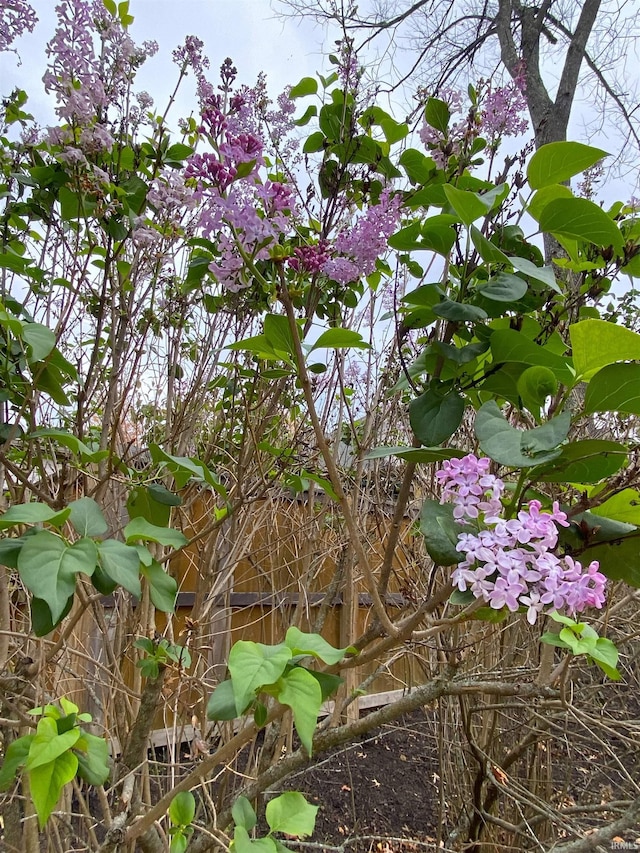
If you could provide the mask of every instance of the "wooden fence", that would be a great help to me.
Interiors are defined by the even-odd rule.
[[[225,678],[228,652],[238,638],[269,644],[280,642],[290,624],[306,631],[317,631],[336,647],[347,647],[372,624],[373,610],[337,508],[322,497],[301,501],[281,495],[249,503],[220,526],[203,536],[214,518],[215,498],[209,491],[188,492],[172,524],[197,540],[171,560],[168,568],[179,584],[176,615],[169,620],[143,600],[133,607],[128,597],[117,593],[85,611],[57,662],[55,691],[71,697],[101,721],[134,707],[142,684],[133,643],[137,637],[160,634],[188,647],[193,661],[188,673],[170,673],[165,685],[164,708],[155,723],[156,729],[174,732],[169,737],[188,737],[192,723],[203,732],[206,728],[206,701],[216,683]],[[347,670],[341,700],[364,684],[367,694],[403,690],[422,681],[425,649],[403,649],[383,665],[376,661]],[[424,588],[430,565],[410,519],[406,518],[394,557],[386,602],[392,612],[414,602]],[[380,566],[392,518],[381,508],[368,512],[362,533],[373,569]],[[115,677],[112,648],[124,661]],[[358,698],[349,705],[349,717],[358,713]]]

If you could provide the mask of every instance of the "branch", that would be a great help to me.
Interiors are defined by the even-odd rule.
[[[301,342],[293,306],[283,277],[282,276],[280,297],[286,312],[293,341],[298,378],[304,394],[318,446],[326,466],[328,475],[339,502],[357,559],[359,565],[363,573],[367,590],[371,596],[376,615],[387,634],[393,637],[398,636],[398,629],[389,618],[377,587],[369,560],[363,545],[361,533],[354,518],[349,501],[343,489],[341,478],[335,463],[316,410],[311,383],[305,365]]]
[[[636,828],[640,819],[640,796],[631,804],[621,817],[606,826],[575,841],[552,847],[553,853],[588,853],[595,850],[604,843],[611,841],[614,837],[627,830]]]
[[[580,69],[585,52],[588,39],[592,31],[602,0],[585,0],[575,31],[571,37],[554,105],[557,111],[561,110],[563,124],[566,129],[570,112],[575,95]]]

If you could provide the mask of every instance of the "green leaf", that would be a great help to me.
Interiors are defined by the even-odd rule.
[[[310,805],[300,792],[289,791],[284,793],[268,802],[266,808],[266,820],[272,832],[278,832],[297,837],[303,837],[311,835],[314,830],[318,806]]]
[[[293,356],[295,351],[294,342],[289,324],[289,320],[285,315],[267,314],[264,320],[264,333],[269,345],[276,353],[280,352],[285,353],[289,356]]]
[[[322,702],[322,692],[318,681],[305,669],[301,667],[295,667],[283,675],[278,682],[277,700],[281,703],[287,705],[292,709],[295,727],[301,742],[307,751],[308,755],[312,756],[312,744],[318,716]]]
[[[585,484],[597,483],[612,476],[628,461],[628,449],[623,445],[607,440],[588,439],[571,443],[563,446],[561,454],[549,465],[543,466],[540,470],[535,472],[535,479],[545,482],[567,482]],[[640,511],[637,515],[637,522],[631,522],[640,524]],[[598,514],[601,508],[595,508],[593,512]],[[629,521],[629,518],[619,518],[623,521]]]
[[[70,405],[70,400],[63,388],[61,372],[52,364],[50,359],[49,363],[44,365],[40,364],[36,373],[35,385],[37,389],[46,393],[57,403],[64,406]]]
[[[293,124],[299,127],[307,125],[311,119],[317,115],[317,106],[313,104],[308,106],[306,110],[302,116],[294,121]]]
[[[237,711],[232,681],[228,679],[218,684],[212,692],[207,705],[207,718],[211,720],[217,720],[226,721],[235,719],[245,711],[249,703],[243,708],[241,712]]]
[[[154,559],[149,565],[140,565],[140,572],[146,579],[149,584],[150,594],[153,605],[159,610],[166,613],[173,613],[175,609],[178,586],[176,580],[164,570],[163,566]]]
[[[616,681],[621,679],[621,675],[617,669],[617,665],[619,657],[619,653],[614,643],[606,638],[598,638],[596,642],[595,648],[591,650],[590,656],[596,663],[612,680]]]
[[[228,666],[231,676],[236,704],[237,716],[241,715],[252,700],[257,689],[274,683],[279,679],[292,655],[291,650],[283,644],[269,646],[249,641],[238,641],[232,647],[229,655]]]
[[[95,589],[103,595],[109,595],[114,592],[118,585],[117,582],[110,578],[98,562],[91,579],[92,583]]]
[[[429,388],[424,394],[410,402],[409,411],[411,428],[417,439],[428,448],[442,443],[451,437],[461,423],[465,405],[464,399],[454,391],[443,395]]]
[[[395,144],[408,136],[409,129],[407,123],[399,123],[390,117],[380,120],[380,126],[387,142],[391,144]]]
[[[116,540],[110,539],[98,544],[98,555],[101,568],[108,578],[128,591],[139,599],[141,595],[140,578],[140,559],[136,549]]]
[[[189,842],[189,834],[185,831],[181,829],[176,829],[171,836],[171,839],[169,847],[169,853],[186,853]]]
[[[322,131],[316,131],[307,138],[303,146],[303,153],[315,153],[322,150],[327,143],[327,139]]]
[[[302,632],[296,626],[291,626],[286,632],[285,643],[292,651],[292,656],[309,655],[321,660],[327,664],[332,665],[341,661],[347,653],[356,653],[355,648],[350,646],[343,649],[338,649],[329,644],[320,634]]]
[[[612,246],[620,256],[623,252],[623,237],[616,224],[610,216],[596,204],[588,199],[576,198],[567,199],[561,198],[550,202],[540,213],[539,222],[540,229],[544,232],[587,241],[599,247],[605,247]]]
[[[49,634],[69,613],[74,601],[74,595],[70,595],[59,617],[54,621],[50,608],[48,603],[36,597],[32,597],[30,607],[32,628],[37,637],[43,637]]]
[[[427,447],[421,448],[405,447],[407,446],[387,447],[382,446],[372,450],[365,455],[365,460],[383,458],[387,458],[390,456],[396,456],[408,461],[428,464],[442,461],[453,458],[461,458],[466,455],[465,451],[459,450],[455,448],[431,448]]]
[[[584,405],[585,414],[597,412],[619,412],[629,414],[640,414],[640,364],[623,363],[609,365],[603,368],[591,379],[586,391]]]
[[[181,506],[183,502],[181,497],[168,489],[160,483],[152,483],[146,486],[147,491],[152,500],[164,506],[174,507],[177,506]]]
[[[556,376],[550,368],[540,365],[535,365],[524,369],[517,381],[517,390],[524,406],[539,420],[541,407],[545,404],[547,397],[554,395],[558,389],[558,382]]]
[[[232,845],[232,853],[277,853],[275,841],[270,837],[251,839],[243,826],[236,826],[234,830],[234,837]]]
[[[579,553],[579,558],[583,565],[595,560],[599,562],[600,571],[613,580],[621,580],[636,588],[640,588],[640,537],[635,535],[608,542],[591,546]]]
[[[525,280],[511,273],[501,272],[496,275],[491,277],[488,281],[478,284],[477,291],[484,297],[495,301],[506,302],[515,302],[523,298],[527,292],[528,286]]]
[[[561,356],[542,346],[535,343],[520,332],[513,329],[495,330],[491,335],[490,342],[494,363],[518,362],[530,365],[542,365],[550,368],[564,385],[572,387],[575,382],[575,378],[570,359]]]
[[[575,142],[560,141],[547,144],[538,149],[531,158],[527,170],[527,178],[531,189],[537,189],[554,184],[561,184],[594,165],[608,155],[606,151]]]
[[[91,785],[98,786],[104,784],[108,779],[110,772],[108,742],[103,738],[84,732],[75,744],[75,753],[78,760],[78,775]]]
[[[588,319],[570,325],[569,330],[572,347],[573,362],[579,378],[587,381],[602,368],[611,364],[623,361],[640,360],[640,335],[625,327],[597,319]]]
[[[257,816],[251,804],[247,798],[241,795],[236,800],[232,808],[232,816],[236,826],[242,826],[248,833],[257,825]]]
[[[488,206],[477,193],[472,192],[459,189],[449,184],[444,184],[444,191],[449,203],[461,220],[467,226],[471,226],[474,221],[485,216],[488,212]]]
[[[537,282],[544,285],[557,293],[562,292],[556,280],[552,266],[544,266],[540,267],[524,258],[514,256],[509,258],[509,263],[518,271]]]
[[[171,821],[175,826],[188,826],[192,823],[195,816],[196,806],[195,796],[189,791],[182,791],[177,794],[172,801],[169,807],[168,813]]]
[[[412,184],[427,184],[436,170],[436,167],[433,160],[429,158],[422,152],[415,149],[406,149],[400,156],[398,163],[404,170]]]
[[[70,514],[69,519],[74,528],[79,535],[85,537],[97,537],[108,531],[108,525],[97,503],[92,498],[84,497],[69,503]]]
[[[263,702],[256,700],[253,707],[254,712],[253,714],[254,722],[257,728],[263,728],[266,724],[268,717],[268,708]]]
[[[473,592],[469,589],[462,591],[457,588],[455,588],[449,597],[449,601],[451,604],[465,607],[472,603],[476,600]]]
[[[25,537],[16,537],[12,538],[4,538],[0,539],[0,564],[9,568],[17,569],[17,562],[21,548],[25,541]]]
[[[457,233],[449,216],[443,214],[436,216],[430,217],[423,221],[421,232],[422,237],[421,242],[418,248],[433,251],[444,256],[448,256],[456,240]]]
[[[289,90],[289,97],[293,99],[316,94],[318,90],[318,83],[316,79],[312,77],[304,77],[294,86]]]
[[[542,211],[550,201],[560,198],[575,198],[570,188],[562,184],[553,184],[537,191],[529,201],[526,206],[527,212],[537,221]]]
[[[392,248],[401,251],[412,251],[410,250],[421,248],[422,244],[419,238],[421,237],[421,223],[417,220],[400,229],[391,236],[388,241],[388,245]]]
[[[69,599],[73,595],[75,588],[75,575],[80,572],[90,576],[93,572],[97,561],[97,552],[95,543],[90,539],[84,538],[69,546],[59,537],[49,531],[40,530],[33,536],[28,537],[21,550],[18,560],[18,570],[23,581],[34,596],[47,602],[55,625],[61,617]]]
[[[487,318],[487,313],[480,307],[447,299],[445,299],[441,302],[433,306],[432,310],[434,314],[456,323],[477,322]]]
[[[435,500],[428,499],[423,504],[420,516],[420,531],[424,537],[427,550],[436,565],[448,566],[458,564],[462,559],[462,554],[456,548],[459,535],[465,528],[453,518],[453,506],[449,504],[441,504]]]
[[[319,349],[346,349],[350,348],[363,349],[370,349],[372,345],[364,341],[361,334],[353,330],[341,328],[330,328],[322,333],[313,345],[309,352]]]
[[[566,438],[570,424],[570,413],[564,413],[552,419],[541,427],[525,431],[514,428],[507,422],[495,401],[489,401],[480,408],[476,416],[475,429],[481,448],[485,454],[498,463],[509,467],[522,468],[530,467],[548,462],[560,456],[561,450],[555,448]]]
[[[74,727],[62,734],[58,734],[58,728],[55,720],[47,716],[41,719],[38,723],[36,734],[31,743],[29,754],[25,767],[27,771],[49,763],[73,747],[81,736],[80,728]]]
[[[640,492],[633,489],[627,488],[615,494],[603,503],[591,510],[593,514],[640,527]],[[580,480],[577,482],[589,482]]]
[[[28,360],[30,364],[44,360],[54,348],[56,342],[56,338],[53,332],[48,328],[38,323],[25,323],[22,333],[23,340],[29,345],[30,349]]]
[[[194,153],[194,149],[188,145],[181,143],[175,143],[168,148],[165,154],[164,159],[165,161],[169,160],[178,162],[182,161]]]
[[[171,511],[170,506],[164,503],[157,502],[153,497],[149,487],[141,486],[137,486],[129,492],[126,504],[127,511],[131,520],[135,518],[142,517],[152,524],[161,527],[167,527],[169,523]],[[167,490],[169,495],[173,494]]]
[[[32,769],[29,774],[30,793],[38,818],[40,829],[43,829],[48,819],[59,800],[64,786],[75,777],[78,767],[78,759],[73,752],[67,751],[48,764],[41,765]]]
[[[29,734],[10,742],[5,750],[4,760],[0,769],[0,791],[6,791],[15,782],[19,770],[26,762],[28,757],[31,744],[36,734]]]
[[[47,522],[55,526],[61,526],[70,514],[70,509],[56,510],[43,503],[32,502],[27,504],[20,504],[11,506],[0,518],[0,530],[23,524],[38,524]]]
[[[323,702],[330,698],[344,682],[344,679],[334,674],[312,670],[307,670],[311,676],[317,680],[321,688],[322,700]]]
[[[485,263],[498,264],[502,264],[506,265],[511,263],[511,259],[506,255],[495,245],[483,235],[481,231],[476,227],[471,225],[471,235],[472,241],[479,255]]]
[[[446,102],[438,98],[430,97],[427,101],[425,109],[425,120],[430,126],[443,134],[447,134],[449,121],[451,115],[450,110]]]
[[[57,443],[70,449],[76,455],[80,457],[84,460],[99,461],[95,459],[97,453],[93,451],[84,443],[71,433],[65,430],[53,428],[38,428],[29,434],[28,439],[45,438],[50,438],[55,439]]]
[[[155,542],[165,546],[169,546],[177,549],[182,547],[187,544],[188,540],[183,533],[172,528],[160,527],[150,523],[146,518],[140,516],[131,520],[126,526],[123,531],[127,545],[139,540]]]
[[[194,458],[173,456],[163,450],[158,445],[151,443],[149,447],[153,461],[157,463],[164,463],[167,469],[172,473],[178,489],[183,488],[190,479],[195,478],[209,484],[219,494],[226,498],[226,491],[217,475],[199,460]]]

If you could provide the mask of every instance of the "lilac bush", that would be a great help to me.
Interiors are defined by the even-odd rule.
[[[476,598],[481,598],[497,611],[505,607],[512,613],[526,607],[528,621],[533,625],[544,609],[565,610],[571,616],[589,607],[603,608],[607,578],[600,572],[598,561],[592,561],[586,569],[569,555],[559,557],[553,553],[558,544],[557,525],[568,526],[567,516],[554,500],[551,512],[542,512],[542,502],[533,500],[513,518],[506,518],[501,500],[505,487],[504,481],[489,472],[490,460],[470,454],[463,458],[446,461],[436,475],[443,488],[441,503],[452,501],[454,518],[461,524],[475,527],[474,532],[460,532],[456,548],[464,557],[453,571],[452,580],[461,592],[470,590]]]

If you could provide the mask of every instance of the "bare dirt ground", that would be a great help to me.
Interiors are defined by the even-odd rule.
[[[388,725],[329,755],[320,756],[313,766],[288,781],[287,787],[302,791],[312,803],[319,805],[313,842],[339,847],[345,844],[349,851],[425,850],[431,848],[435,840],[438,821],[438,793],[435,776],[437,765],[424,714],[417,712]]]

